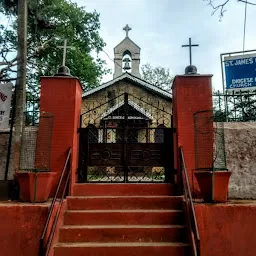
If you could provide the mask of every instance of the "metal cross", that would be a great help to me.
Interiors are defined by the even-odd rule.
[[[187,45],[182,45],[182,47],[189,47],[190,59],[190,65],[192,65],[192,47],[197,47],[200,45],[198,44],[192,44],[191,42],[191,38],[189,38],[189,44]]]
[[[126,37],[128,37],[128,34],[131,29],[128,24],[122,29],[126,31]]]
[[[64,46],[56,46],[59,48],[63,48],[63,59],[62,66],[66,66],[65,65],[66,58],[67,48],[74,48],[70,46],[67,46],[67,39],[65,39],[64,42]]]

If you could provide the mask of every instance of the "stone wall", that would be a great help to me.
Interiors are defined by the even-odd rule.
[[[256,123],[233,123],[225,123],[225,143],[227,163],[227,167],[232,173],[229,186],[229,198],[256,199],[256,137]]]
[[[152,119],[151,128],[156,128],[159,124],[163,124],[167,127],[171,127],[171,123],[172,105],[171,101],[160,97],[140,87],[126,81],[121,81],[107,88],[97,92],[91,95],[84,97],[82,101],[82,114],[84,114],[82,117],[82,126],[86,128],[89,123],[94,124],[98,127],[100,123],[102,114],[111,108],[110,103],[114,105],[123,102],[124,98],[123,94],[126,92],[129,94],[128,99],[135,104],[140,107],[153,118]]]

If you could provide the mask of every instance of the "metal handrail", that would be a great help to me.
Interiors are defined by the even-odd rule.
[[[71,146],[68,151],[68,153],[62,172],[58,182],[57,188],[53,199],[51,204],[50,209],[44,228],[42,235],[40,239],[39,250],[39,256],[47,256],[49,252],[50,248],[54,235],[62,205],[67,189],[70,177],[70,166],[71,150]],[[62,194],[54,221],[51,227],[49,236],[47,239],[46,243],[44,243],[49,225],[55,205],[61,186],[64,177],[66,172],[67,169],[67,176],[66,180]]]
[[[182,177],[183,185],[185,201],[187,216],[188,220],[188,224],[191,242],[193,247],[193,255],[196,256],[200,256],[200,237],[198,229],[194,206],[190,188],[187,170],[186,167],[184,155],[182,148],[181,146],[180,148],[181,163]]]

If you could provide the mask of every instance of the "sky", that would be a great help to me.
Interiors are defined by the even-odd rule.
[[[101,25],[100,34],[107,44],[104,49],[112,59],[114,57],[113,48],[124,39],[126,33],[122,29],[127,23],[132,29],[129,33],[129,37],[138,45],[141,47],[141,65],[149,63],[153,66],[161,66],[170,69],[172,75],[180,75],[184,74],[185,67],[189,64],[189,49],[180,47],[188,42],[190,36],[192,39],[192,43],[201,45],[193,48],[193,59],[192,64],[196,66],[199,74],[213,74],[213,86],[215,90],[222,90],[221,66],[220,61],[220,54],[223,53],[243,50],[244,13],[245,7],[243,3],[240,3],[235,0],[231,0],[226,7],[226,11],[221,21],[218,13],[212,15],[213,9],[203,0],[107,0],[71,0],[77,2],[79,6],[85,6],[87,11],[91,11],[96,10],[100,15],[100,21]],[[252,6],[248,5],[247,14],[246,39],[245,50],[249,50],[256,49],[256,36],[255,32],[256,16],[256,6]],[[105,53],[101,53],[100,57],[106,61],[109,68],[113,70],[114,64]],[[110,74],[103,78],[103,82],[110,80],[114,77]],[[215,0],[214,4],[223,3],[225,0]],[[251,2],[256,2],[256,0],[251,0]]]

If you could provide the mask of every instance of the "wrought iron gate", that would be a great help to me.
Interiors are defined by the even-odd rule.
[[[123,100],[122,104],[118,103],[118,113],[112,103],[106,102],[106,104],[112,106],[112,111],[109,111],[109,107],[106,107],[106,114],[98,114],[95,108],[91,110],[97,117],[106,120],[100,123],[99,127],[90,123],[86,128],[80,128],[79,181],[82,182],[173,182],[173,139],[172,128],[166,128],[163,123],[155,128],[149,128],[149,121],[145,113],[134,106],[134,100],[129,102],[129,95],[126,93],[115,98],[115,103],[117,98],[121,96]],[[158,109],[159,113],[166,111],[162,109]],[[96,108],[102,109],[102,104]],[[165,115],[170,115],[167,111]],[[115,125],[112,124],[115,119]]]

